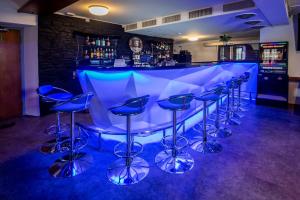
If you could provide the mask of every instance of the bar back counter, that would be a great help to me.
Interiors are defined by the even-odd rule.
[[[126,133],[126,120],[112,114],[108,109],[121,104],[128,99],[145,95],[151,95],[145,111],[142,114],[132,117],[132,132],[140,136],[148,136],[139,138],[141,143],[147,143],[156,142],[161,139],[161,133],[167,134],[171,131],[172,121],[172,117],[171,113],[161,109],[158,105],[156,101],[167,98],[172,95],[191,93],[198,95],[218,84],[239,76],[245,72],[250,72],[250,78],[247,84],[243,85],[242,91],[251,92],[255,98],[256,94],[257,71],[258,71],[257,63],[222,63],[218,64],[204,65],[185,67],[143,68],[110,68],[80,67],[77,72],[82,88],[84,92],[93,92],[95,96],[91,103],[90,112],[93,122],[89,127],[102,134],[104,139],[122,140],[125,138],[117,136]],[[191,127],[203,119],[201,114],[202,106],[198,101],[192,101],[190,110],[178,112],[178,129],[182,131]],[[208,108],[212,112],[215,108],[214,103]]]

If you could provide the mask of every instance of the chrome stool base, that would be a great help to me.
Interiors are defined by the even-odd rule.
[[[107,176],[111,182],[117,185],[128,185],[135,184],[139,182],[145,178],[148,175],[149,171],[149,164],[143,159],[139,157],[133,157],[129,166],[126,165],[126,159],[122,158],[121,158],[117,160],[109,167],[107,172]]]
[[[48,141],[41,146],[40,148],[40,152],[47,154],[52,154],[61,152],[65,151],[63,149],[63,147],[62,143],[69,138],[67,137],[62,137],[60,143],[58,143],[56,139],[51,139],[53,140]]]
[[[168,150],[166,150],[162,151],[156,155],[155,160],[155,162],[160,169],[166,172],[174,174],[182,174],[192,169],[194,165],[194,160],[190,154],[183,151],[179,152],[177,152],[175,156],[172,154],[172,150],[170,149]]]
[[[84,153],[75,153],[73,159],[68,155],[65,156],[55,161],[55,163],[50,167],[48,171],[52,176],[57,178],[62,177],[62,178],[73,177],[80,174],[84,172],[89,168],[90,168],[93,162],[93,158],[89,155]]]
[[[228,124],[233,125],[240,125],[241,123],[241,121],[236,117],[231,117],[228,122]]]
[[[219,144],[214,142],[208,141],[203,141],[203,139],[202,137],[198,137],[196,138],[190,142],[191,148],[196,151],[202,153],[218,153],[222,151],[222,146]]]
[[[230,128],[226,127],[221,127],[217,133],[216,132],[216,137],[221,138],[226,138],[232,136],[232,130]],[[213,135],[210,136],[214,137]]]

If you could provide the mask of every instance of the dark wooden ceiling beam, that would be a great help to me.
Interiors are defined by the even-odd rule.
[[[47,14],[51,14],[64,8],[78,1],[79,0],[30,0],[20,8],[19,7],[18,12],[28,13],[33,14],[42,15]]]

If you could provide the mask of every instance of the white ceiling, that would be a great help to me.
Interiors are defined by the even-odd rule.
[[[237,14],[245,12],[253,12],[257,14],[257,16],[250,20],[257,19],[262,20],[262,25],[271,26],[284,24],[288,23],[287,11],[285,5],[285,0],[252,0],[256,3],[256,8],[247,9],[245,10],[219,14],[195,20],[151,27],[138,30],[130,31],[129,32],[141,34],[168,38],[179,39],[184,35],[198,34],[202,40],[207,40],[216,38],[222,34],[227,33],[235,37],[251,37],[259,35],[259,30],[250,30],[248,25],[244,24],[245,20],[241,20],[234,18]],[[79,16],[123,25],[151,19],[187,11],[199,9],[211,6],[219,7],[226,3],[241,1],[239,0],[101,0],[79,0],[79,1],[59,11],[61,13],[71,12]],[[88,7],[95,4],[106,6],[110,8],[109,14],[105,16],[97,16],[91,15],[88,11]],[[293,2],[297,0],[289,0]]]
[[[19,7],[23,6],[27,1],[28,3],[28,0],[12,0],[13,2],[17,4],[18,8]]]
[[[228,33],[232,36],[237,37],[250,37],[259,35],[259,30],[255,30],[251,29],[249,25],[243,24],[248,20],[236,19],[235,16],[245,12],[245,11],[241,12],[235,12],[233,13],[204,18],[196,20],[176,23],[143,29],[132,31],[130,31],[131,33],[144,34],[152,36],[156,36],[160,37],[171,38],[178,40],[185,36],[199,36],[201,40],[208,40],[218,38],[222,34]],[[250,20],[262,20],[261,26],[262,25],[268,26],[268,24],[259,10],[255,8],[256,9],[248,9],[247,12],[250,13],[256,13],[257,15]]]
[[[59,11],[63,13],[70,12],[74,13],[81,16],[110,22],[122,25],[153,18],[160,16],[170,15],[171,14],[210,6],[220,4],[237,1],[239,0],[100,0],[79,0],[79,1]],[[88,6],[95,5],[103,5],[109,7],[110,11],[108,15],[104,16],[97,16],[91,15],[88,11]]]

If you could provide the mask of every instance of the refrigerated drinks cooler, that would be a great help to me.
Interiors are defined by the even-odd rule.
[[[257,100],[255,101],[259,104],[265,104],[288,105],[288,42],[271,42],[269,43],[260,43],[260,59],[258,77]]]

